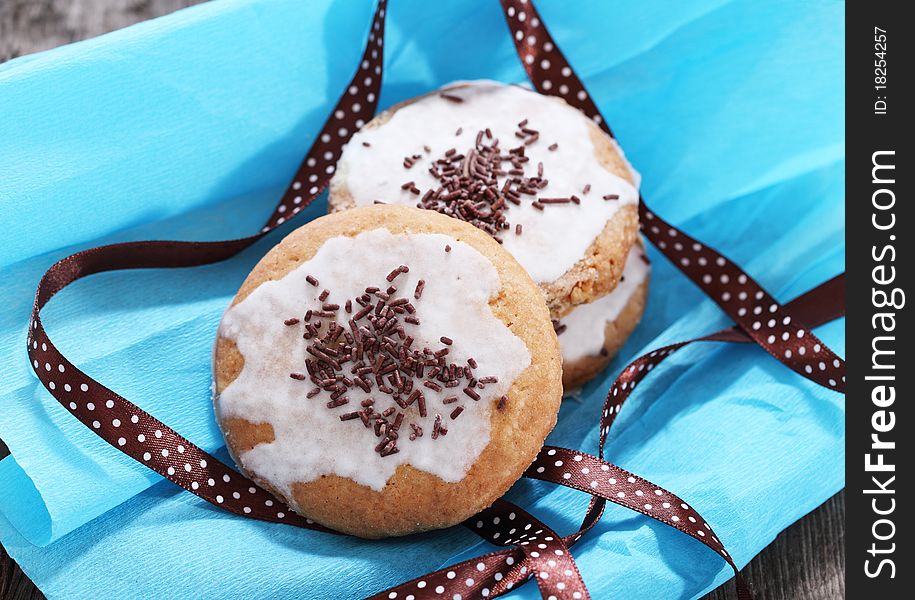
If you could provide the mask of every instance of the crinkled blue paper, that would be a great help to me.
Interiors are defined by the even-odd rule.
[[[356,65],[374,6],[369,1],[217,0],[105,36],[0,65],[0,357],[0,435],[13,454],[0,463],[0,541],[48,597],[269,598],[362,596],[491,548],[463,528],[380,542],[341,538],[233,517],[180,490],[102,442],[58,405],[33,376],[25,355],[25,329],[35,287],[44,269],[66,254],[107,242],[153,238],[220,239],[252,233],[267,216]],[[844,269],[844,5],[836,1],[539,1],[540,12],[644,177],[643,191],[656,212],[740,263],[781,300],[788,300]],[[706,344],[681,351],[646,379],[622,413],[607,448],[607,458],[676,492],[702,513],[740,564],[746,563],[782,530],[844,486],[844,398],[801,379],[756,347]],[[218,319],[247,272],[288,227],[229,262],[195,269],[111,273],[83,280],[64,291],[44,310],[44,324],[59,348],[80,367],[212,452],[223,447],[210,407],[210,350]],[[383,107],[456,79],[490,78],[511,82],[524,80],[496,0],[439,3],[393,0],[389,10]],[[690,538],[640,515],[612,506],[598,525],[573,551],[594,598],[696,598],[731,575],[718,557]],[[615,363],[578,398],[566,401],[549,442],[595,452],[602,392],[626,360],[660,345],[727,326],[721,312],[654,250],[655,267],[647,315]],[[588,496],[545,483],[521,480],[508,496],[563,533],[577,530]],[[815,332],[844,355],[843,320]],[[322,214],[322,201],[297,222]],[[537,597],[531,583],[514,597]]]

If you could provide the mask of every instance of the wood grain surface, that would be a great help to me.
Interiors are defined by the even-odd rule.
[[[786,600],[829,600],[845,597],[844,575],[845,569],[845,497],[843,491],[781,534],[742,571],[759,599]],[[197,3],[202,0],[0,0],[0,62],[19,56],[94,36]],[[0,546],[0,600],[34,600],[44,597]],[[731,583],[707,596],[705,600],[722,600],[735,598]],[[0,440],[0,459],[8,453]]]

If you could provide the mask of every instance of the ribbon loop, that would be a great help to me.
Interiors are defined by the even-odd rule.
[[[592,494],[635,511],[673,527],[701,542],[730,562],[730,558],[723,545],[700,515],[676,495],[647,480],[594,456],[560,447],[545,446],[524,475],[528,477],[558,484]]]
[[[619,467],[594,456],[564,448],[545,446],[527,471],[525,476],[573,488],[625,507],[668,525],[697,540],[721,556],[735,572],[739,598],[750,598],[749,591],[741,577],[738,568],[711,527],[698,512],[676,495],[653,483]]]

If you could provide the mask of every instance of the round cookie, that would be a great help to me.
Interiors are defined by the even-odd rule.
[[[495,236],[522,265],[542,289],[553,318],[563,317],[577,305],[588,303],[609,293],[619,281],[627,255],[638,235],[638,174],[632,169],[615,141],[587,118],[560,98],[541,95],[525,88],[488,81],[459,82],[400,104],[382,113],[357,132],[345,148],[330,187],[329,209],[334,211],[381,202],[429,208],[471,222]],[[470,190],[470,204],[459,195]]]
[[[554,425],[562,395],[559,345],[540,291],[522,267],[490,237],[471,225],[428,211],[392,206],[372,206],[322,217],[292,232],[254,267],[221,321],[214,354],[215,412],[229,450],[242,471],[308,518],[342,532],[372,538],[405,534],[457,524],[493,503],[523,474]]]
[[[587,304],[579,305],[563,318],[553,322],[559,337],[563,364],[563,387],[567,391],[580,387],[604,369],[614,357],[637,326],[643,314],[647,299],[650,274],[650,265],[640,241],[629,252],[620,282],[612,292]]]

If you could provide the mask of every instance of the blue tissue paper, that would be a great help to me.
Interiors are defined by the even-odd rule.
[[[0,306],[0,435],[12,453],[0,463],[0,542],[48,597],[262,598],[363,596],[492,548],[462,528],[373,543],[233,517],[189,495],[99,440],[51,397],[32,374],[25,352],[26,327],[37,280],[54,261],[78,250],[116,241],[151,239],[223,239],[253,233],[267,216],[355,68],[374,8],[370,1],[216,0],[101,37],[0,64],[0,274],[5,300]],[[784,302],[844,270],[844,9],[842,3],[735,0],[580,2],[539,1],[538,9],[643,177],[643,193],[657,213],[735,260]],[[622,412],[608,442],[606,458],[677,493],[703,514],[740,565],[745,564],[783,529],[844,487],[844,397],[802,379],[754,346],[705,344],[683,349],[645,380]],[[60,350],[81,368],[207,449],[225,457],[210,400],[210,351],[219,317],[250,268],[289,228],[322,214],[326,206],[319,201],[294,222],[230,261],[200,268],[100,274],[74,284],[45,308],[43,322]],[[444,3],[392,0],[389,11],[382,107],[458,79],[525,80],[497,1],[489,0]],[[573,552],[594,598],[694,598],[719,585],[732,574],[715,554],[672,528],[613,506]],[[549,443],[596,452],[599,411],[608,384],[627,361],[643,352],[729,325],[722,313],[660,255],[650,250],[655,265],[649,303],[642,324],[607,371],[563,407]],[[524,479],[508,495],[563,534],[576,530],[587,503],[586,494]],[[844,320],[815,330],[828,345],[844,355]],[[513,591],[515,598],[538,598],[534,585]]]

